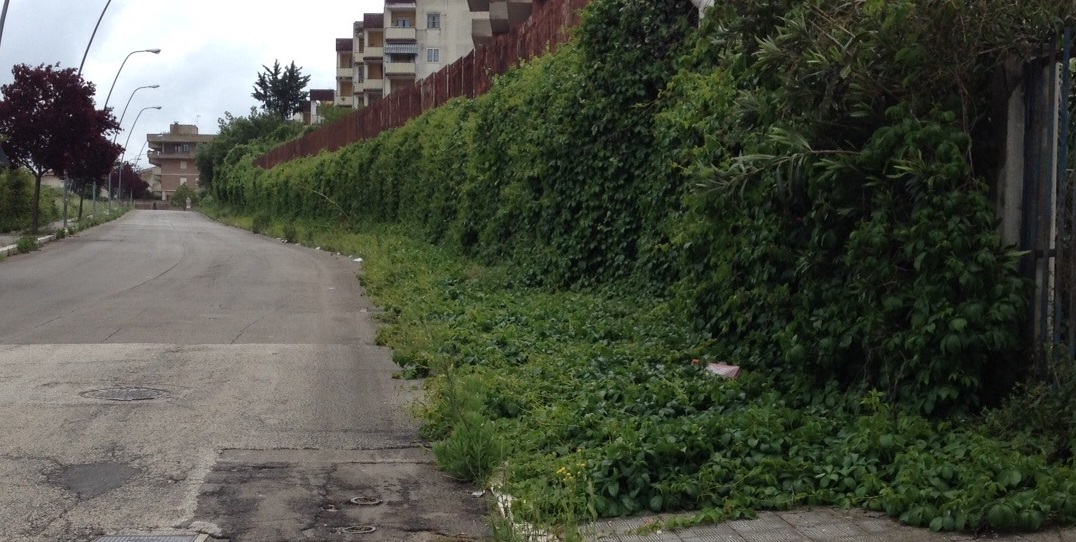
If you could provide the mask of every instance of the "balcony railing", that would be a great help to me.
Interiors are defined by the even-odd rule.
[[[384,64],[385,75],[390,77],[397,76],[414,76],[416,72],[416,64],[412,62],[388,62]]]
[[[164,152],[157,150],[147,151],[147,158],[151,164],[160,166],[163,160],[194,160],[196,156],[196,151],[180,152]]]
[[[384,80],[379,78],[377,79],[365,79],[361,86],[362,91],[366,92],[373,91],[381,91],[384,87]]]
[[[389,27],[385,29],[385,40],[416,40],[417,36],[416,28],[412,27]]]
[[[382,46],[375,47],[371,46],[366,48],[366,50],[363,54],[363,58],[366,62],[375,61],[381,61],[384,55],[384,50]]]
[[[337,68],[337,79],[348,79],[352,78],[352,75],[354,71],[354,67],[348,67],[344,68]]]

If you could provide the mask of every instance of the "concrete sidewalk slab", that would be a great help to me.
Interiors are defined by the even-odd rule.
[[[876,542],[952,542],[976,540],[1002,540],[1018,542],[1076,541],[1076,528],[1054,528],[1031,534],[963,533],[939,533],[924,529],[903,525],[881,513],[852,509],[811,508],[779,512],[759,512],[756,519],[731,521],[718,524],[705,524],[672,531],[652,531],[646,528],[656,522],[676,517],[689,518],[692,514],[677,514],[607,520],[596,523],[584,533],[589,542]]]

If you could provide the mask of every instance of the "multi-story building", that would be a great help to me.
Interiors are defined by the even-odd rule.
[[[356,108],[371,104],[397,89],[410,86],[473,51],[472,31],[474,18],[467,4],[458,0],[386,0],[384,13],[364,13],[363,20],[354,23],[350,49],[352,54],[350,63],[342,58],[343,38],[337,40],[337,105],[345,103],[345,91],[350,88],[354,97],[352,101]],[[346,74],[344,66],[348,66],[352,77],[350,87],[339,82]]]
[[[199,134],[197,125],[187,125],[176,122],[170,125],[169,132],[164,134],[147,134],[148,149],[148,161],[155,166],[154,182],[150,184],[155,186],[159,183],[162,200],[169,200],[172,193],[182,185],[187,185],[197,191],[199,178],[197,166],[195,161],[198,146],[212,141],[217,136],[212,134]]]

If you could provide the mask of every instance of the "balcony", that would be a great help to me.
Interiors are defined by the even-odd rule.
[[[417,32],[415,27],[389,27],[384,30],[386,40],[408,40],[415,41],[417,38]]]
[[[387,77],[414,77],[416,72],[416,64],[412,62],[388,62],[383,65]]]
[[[364,92],[376,91],[379,92],[384,88],[384,80],[379,78],[377,79],[365,79],[362,83],[360,88]]]
[[[394,0],[387,0],[385,3],[385,11],[415,11],[416,7],[416,2],[409,0],[400,1]]]
[[[508,32],[510,27],[509,18],[508,1],[499,0],[490,2],[489,18],[491,29],[493,34],[503,34]]]
[[[489,18],[491,22],[492,30],[494,34],[499,34],[508,32],[509,28],[525,21],[530,17],[533,6],[531,0],[491,0],[489,6]]]
[[[468,0],[468,4],[470,12],[488,12],[490,3],[489,0]]]
[[[342,107],[353,107],[354,103],[354,95],[339,95],[335,97],[334,105]]]
[[[492,40],[493,34],[492,28],[490,20],[488,16],[483,18],[476,18],[472,20],[472,38],[473,44],[477,47]]]
[[[158,150],[147,151],[147,158],[152,165],[161,166],[164,161],[175,160],[195,160],[196,156],[196,152],[171,152],[165,153]]]
[[[367,48],[363,54],[363,60],[367,62],[377,61],[381,61],[384,55],[384,51],[383,47],[378,46],[376,47],[372,46]]]
[[[337,79],[351,79],[353,76],[354,68],[352,67],[341,68],[337,67],[336,73]]]

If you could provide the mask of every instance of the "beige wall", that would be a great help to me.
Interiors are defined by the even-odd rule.
[[[419,52],[416,69],[416,79],[423,79],[471,52],[474,48],[471,36],[472,26],[472,16],[467,3],[456,0],[417,0],[417,7]],[[435,63],[427,62],[427,51],[430,47],[439,49],[440,62]],[[428,28],[428,16],[432,13],[439,14],[440,29]]]

